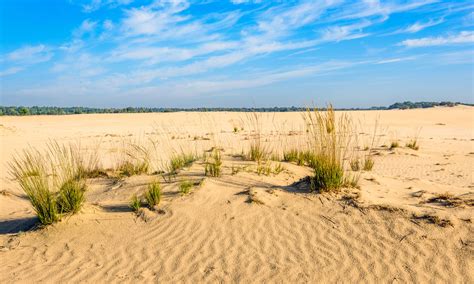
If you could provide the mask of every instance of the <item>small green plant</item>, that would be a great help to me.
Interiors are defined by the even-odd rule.
[[[172,156],[169,164],[168,171],[169,173],[175,175],[183,168],[191,166],[197,159],[196,155],[192,153],[186,153],[182,152],[182,153]]]
[[[211,152],[209,156],[206,156],[205,167],[205,174],[206,176],[219,177],[221,174],[221,166],[222,164],[220,150],[216,148],[214,148]]]
[[[239,131],[239,128],[234,126],[233,128],[233,132],[236,133],[240,132]]]
[[[279,163],[273,168],[273,173],[277,175],[284,171],[286,169],[281,165],[283,164]]]
[[[141,207],[141,201],[137,194],[134,194],[131,199],[129,205],[130,208],[137,214]]]
[[[59,212],[64,213],[69,213],[74,214],[79,212],[85,200],[85,196],[86,186],[83,180],[68,180],[60,187],[59,194],[57,201]]]
[[[154,182],[148,185],[148,189],[145,194],[145,198],[150,209],[152,209],[161,202],[161,186],[159,182]]]
[[[179,186],[179,190],[181,194],[181,195],[185,195],[189,194],[189,193],[193,187],[193,183],[189,181],[186,180],[186,181],[181,182]]]
[[[260,164],[260,162],[257,166],[257,167],[256,171],[258,175],[264,175],[269,176],[272,171],[272,170],[270,166],[266,164]]]
[[[397,141],[392,141],[390,146],[390,150],[392,150],[399,147],[399,142]]]
[[[367,156],[364,161],[363,168],[364,171],[371,171],[374,165],[374,160],[370,157],[372,156]]]
[[[135,163],[131,161],[124,161],[119,167],[119,171],[121,175],[130,177],[130,176],[143,174],[147,173],[149,169],[149,165],[148,162],[141,161],[143,162],[136,161]]]

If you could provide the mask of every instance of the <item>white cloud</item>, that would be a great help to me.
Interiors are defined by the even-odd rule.
[[[429,21],[425,22],[417,22],[405,28],[399,29],[395,31],[388,34],[389,35],[399,34],[408,33],[416,33],[427,28],[438,25],[444,22],[443,18],[436,20],[430,19]]]
[[[12,68],[8,68],[4,70],[1,70],[0,73],[0,77],[6,76],[8,75],[12,75],[17,73],[25,69],[22,67],[10,67]]]
[[[13,62],[20,64],[24,64],[29,65],[49,61],[53,55],[49,48],[44,45],[40,44],[35,46],[26,46],[15,50],[7,54],[6,57],[7,60]]]
[[[407,47],[424,47],[431,46],[448,45],[453,44],[474,43],[474,31],[463,31],[459,33],[454,35],[434,37],[428,37],[416,39],[411,39],[402,41],[399,45]]]
[[[92,21],[89,19],[85,19],[78,28],[73,31],[73,36],[78,38],[81,37],[86,34],[91,33],[94,31],[97,25],[97,23],[96,21]]]
[[[325,29],[322,34],[322,41],[334,41],[338,42],[340,41],[360,38],[368,36],[369,34],[361,32],[364,28],[370,26],[372,23],[366,20],[359,23],[354,24],[350,25],[340,26],[332,26]]]
[[[410,57],[392,58],[388,59],[384,59],[376,62],[375,64],[383,64],[396,63],[400,62],[407,61],[415,60],[417,58],[414,56],[410,56]]]
[[[117,7],[123,5],[127,5],[133,2],[135,0],[91,0],[90,2],[86,4],[82,4],[83,12],[88,13],[94,12],[102,7],[106,6],[113,7]]]

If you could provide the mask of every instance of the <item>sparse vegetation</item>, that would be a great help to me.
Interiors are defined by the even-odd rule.
[[[444,219],[439,217],[440,216],[427,214],[421,215],[415,215],[415,213],[412,217],[413,220],[424,220],[428,222],[429,223],[437,225],[441,227],[453,226],[452,222],[448,219]]]
[[[308,110],[304,116],[306,124],[308,128],[309,140],[308,142],[310,151],[309,153],[310,165],[314,170],[314,175],[311,180],[311,184],[312,188],[322,191],[335,191],[344,185],[345,180],[344,163],[348,149],[350,145],[351,136],[354,132],[352,123],[348,116],[344,114],[337,120],[333,107],[329,105],[326,111],[321,111],[317,109],[313,111]]]
[[[179,190],[181,194],[181,195],[185,195],[189,194],[191,190],[193,187],[193,183],[187,180],[181,182],[179,186]]]
[[[168,170],[169,173],[174,175],[178,173],[183,168],[191,166],[197,159],[196,155],[192,153],[188,153],[182,152],[179,154],[177,154],[171,157],[169,165]]]
[[[359,159],[352,159],[350,162],[350,167],[352,171],[360,171],[361,168]]]
[[[416,134],[404,145],[407,147],[413,150],[419,150],[420,147],[418,139],[419,137],[420,131],[421,133],[421,128],[419,128],[416,132]]]
[[[136,213],[138,213],[141,207],[141,201],[137,194],[134,194],[131,199],[129,205],[130,208]]]
[[[69,180],[61,186],[57,202],[58,206],[59,213],[69,213],[74,214],[79,212],[85,200],[85,194],[86,186],[83,180]]]
[[[363,168],[364,171],[370,171],[372,170],[374,165],[374,161],[370,155],[366,156],[364,161]]]
[[[28,197],[40,221],[44,226],[61,220],[61,214],[67,213],[72,214],[79,212],[85,199],[84,194],[86,189],[84,178],[90,169],[84,165],[84,160],[80,159],[81,149],[75,144],[61,145],[55,142],[49,143],[46,152],[41,152],[32,148],[24,150],[22,154],[15,157],[9,165],[12,176],[16,179]]]
[[[156,181],[148,185],[148,188],[145,194],[145,198],[150,209],[152,209],[161,202],[161,187],[160,183]]]
[[[222,166],[221,155],[220,151],[218,148],[214,147],[211,151],[209,155],[206,155],[205,160],[205,174],[206,176],[219,177],[221,174],[221,164]]]
[[[144,174],[148,173],[150,166],[150,158],[149,149],[145,146],[144,146],[139,143],[130,143],[126,144],[124,152],[125,159],[121,161],[117,169],[121,175],[126,176],[130,176]]]
[[[419,150],[419,146],[417,138],[413,138],[413,139],[406,143],[406,147],[407,147],[414,150]]]
[[[392,150],[399,147],[399,142],[397,141],[392,141],[390,146],[390,150]]]

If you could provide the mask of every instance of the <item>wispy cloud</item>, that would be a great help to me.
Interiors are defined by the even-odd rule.
[[[92,21],[89,19],[85,19],[78,28],[73,31],[73,36],[76,37],[81,37],[86,34],[94,32],[94,31],[97,26],[97,22],[96,21]]]
[[[43,45],[37,45],[35,46],[25,46],[21,48],[15,50],[9,53],[5,56],[6,60],[16,63],[21,64],[29,65],[48,61],[52,58],[53,54],[47,46]]]
[[[457,44],[474,43],[474,31],[462,31],[457,34],[435,37],[428,37],[416,39],[410,39],[402,41],[399,45],[407,47],[422,47],[435,46],[446,45]]]
[[[420,22],[420,21],[413,24],[404,28],[400,29],[397,30],[386,35],[391,35],[409,33],[416,33],[430,27],[438,25],[444,22],[444,18],[441,18],[436,20],[430,19],[429,21],[425,22]]]
[[[105,6],[113,7],[117,7],[123,5],[127,5],[133,2],[135,0],[91,0],[87,3],[81,5],[84,12],[88,13],[93,12]]]
[[[8,75],[12,75],[17,73],[25,69],[22,67],[12,67],[4,70],[0,70],[0,77],[6,76]]]
[[[377,64],[383,64],[396,63],[405,61],[409,61],[417,59],[417,57],[415,56],[408,56],[410,57],[405,57],[393,58],[380,60],[374,63]]]

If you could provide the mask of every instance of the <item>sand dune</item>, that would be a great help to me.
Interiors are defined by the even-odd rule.
[[[368,143],[377,117],[381,125],[373,152],[375,163],[373,170],[361,172],[359,189],[348,189],[339,194],[311,194],[302,179],[311,174],[311,169],[290,163],[282,163],[285,169],[281,174],[258,175],[255,170],[257,165],[234,156],[244,150],[253,134],[247,122],[247,113],[192,113],[96,115],[28,117],[0,117],[2,152],[0,210],[0,282],[83,282],[92,283],[115,282],[262,282],[306,283],[349,282],[437,282],[470,283],[474,282],[474,234],[472,201],[474,197],[474,107],[453,107],[398,111],[369,111],[349,112],[355,121],[360,122],[360,144]],[[167,159],[173,150],[185,147],[199,151],[217,143],[224,148],[223,174],[220,178],[203,177],[203,161],[196,162],[169,182],[161,180],[164,198],[156,212],[143,207],[138,217],[128,209],[129,196],[143,191],[158,175],[143,175],[114,180],[102,177],[88,180],[86,204],[80,213],[45,228],[21,232],[35,224],[34,212],[20,189],[8,174],[7,165],[14,153],[28,146],[43,147],[51,139],[65,142],[79,140],[89,148],[100,140],[102,161],[106,167],[113,164],[115,151],[123,139],[143,139],[150,136],[167,137],[168,141],[161,141],[156,166]],[[296,145],[305,128],[300,113],[264,114],[262,131],[265,143],[275,149],[283,143]],[[431,197],[447,192],[458,198],[461,206],[451,207],[435,202],[428,202]],[[181,180],[192,180],[196,185],[189,195],[181,196],[177,188]],[[420,149],[416,151],[403,146],[415,135],[419,135]],[[435,216],[446,223],[435,224],[421,216]],[[385,146],[397,139],[402,147],[391,149]]]

